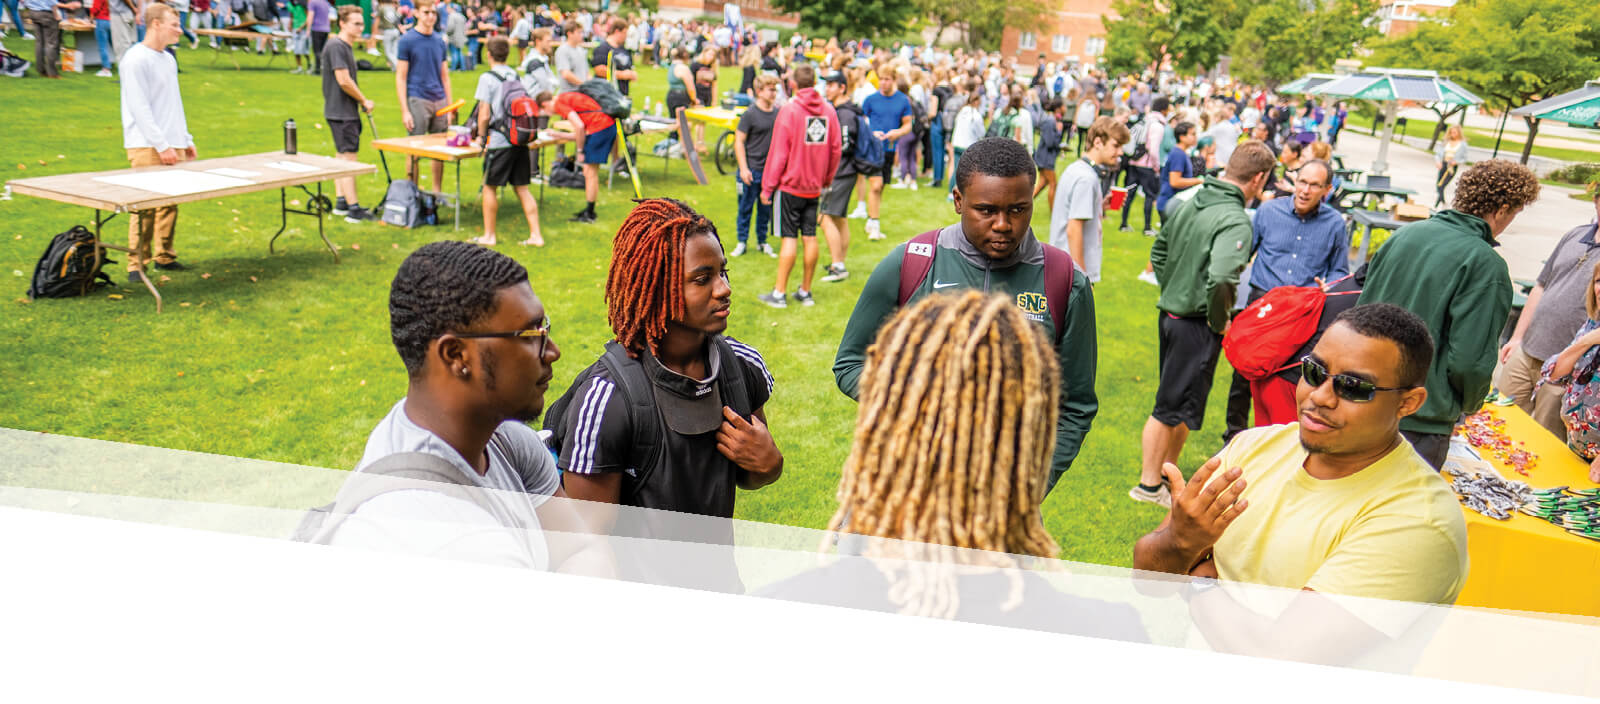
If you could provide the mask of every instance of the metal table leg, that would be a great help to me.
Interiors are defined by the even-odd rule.
[[[455,230],[459,232],[460,226],[461,194],[460,169],[461,159],[455,160],[456,179],[455,180],[455,194],[456,194],[454,207],[455,219]]]
[[[286,188],[280,188],[280,208],[281,222],[280,229],[269,239],[269,253],[275,254],[275,241],[286,231],[288,214],[293,213],[314,217],[318,225],[318,234],[334,258],[336,263],[340,263],[340,256],[336,246],[325,235],[325,198],[322,191],[322,184],[319,180],[316,184],[317,189],[315,195],[303,185],[299,187],[305,191],[310,202],[305,210],[291,209],[287,203]]]
[[[102,219],[100,209],[95,209],[94,214],[96,247],[95,248],[95,270],[98,270],[101,264],[101,249],[108,249],[120,251],[127,253],[132,257],[134,253],[133,249],[104,243],[101,237],[102,226],[113,219],[117,213],[113,212]],[[155,300],[158,314],[162,312],[163,306],[163,297],[142,267],[136,271],[140,280],[147,288]]]

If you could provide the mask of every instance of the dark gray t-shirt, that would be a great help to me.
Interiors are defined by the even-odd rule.
[[[1588,224],[1576,228],[1564,235],[1552,252],[1535,281],[1545,289],[1521,345],[1525,353],[1539,360],[1549,360],[1571,343],[1578,329],[1587,319],[1585,296],[1591,282],[1596,262],[1600,262],[1600,245],[1596,245],[1596,224]]]
[[[742,115],[737,125],[737,130],[746,133],[746,157],[749,168],[755,175],[763,171],[768,155],[778,110],[764,111],[752,104]]]
[[[330,120],[359,120],[359,105],[355,99],[346,94],[340,86],[335,76],[335,71],[339,69],[347,69],[352,80],[357,80],[358,70],[351,46],[336,35],[328,38],[321,55],[322,69],[322,91],[324,99],[324,118]]]

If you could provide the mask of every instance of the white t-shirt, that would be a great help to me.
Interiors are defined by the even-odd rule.
[[[1034,148],[1034,124],[1032,115],[1030,110],[1026,108],[1020,108],[1015,113],[1013,120],[1013,126],[1018,132],[1017,139],[1031,154]]]
[[[487,447],[488,465],[485,475],[479,475],[455,449],[432,432],[416,424],[406,415],[404,398],[374,427],[356,472],[394,453],[415,452],[437,456],[451,463],[495,500],[527,501],[511,509],[529,520],[528,551],[495,517],[474,503],[429,490],[401,490],[379,495],[362,504],[340,527],[331,540],[333,545],[514,566],[548,569],[548,549],[539,533],[535,509],[559,489],[559,477],[553,458],[532,428],[514,421],[503,422],[494,434],[502,440],[504,451],[493,442]]]
[[[518,20],[511,33],[510,37],[515,40],[527,40],[531,37],[532,24],[529,18],[525,17]]]
[[[859,106],[863,104],[865,100],[879,91],[869,81],[863,81],[861,85],[857,87],[852,96],[852,101]]]
[[[981,111],[976,107],[969,105],[961,108],[957,113],[952,140],[953,147],[960,149],[965,149],[984,137],[985,128]]]

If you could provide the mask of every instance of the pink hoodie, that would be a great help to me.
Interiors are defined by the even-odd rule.
[[[831,183],[839,162],[841,153],[841,132],[835,109],[813,88],[801,89],[778,113],[768,158],[762,177],[762,197],[769,198],[778,189],[797,197],[812,198],[820,196]]]

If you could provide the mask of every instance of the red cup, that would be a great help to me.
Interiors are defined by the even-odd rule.
[[[1120,187],[1112,187],[1109,204],[1109,210],[1121,210],[1126,201],[1128,193],[1128,189]]]

